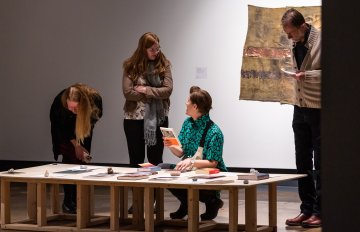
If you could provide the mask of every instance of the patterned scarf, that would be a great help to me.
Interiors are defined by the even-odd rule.
[[[163,102],[161,99],[157,99],[151,98],[145,104],[144,127],[144,134],[145,144],[149,146],[153,146],[157,144],[156,133],[157,126],[163,123],[165,119],[165,111],[163,106]],[[149,86],[154,87],[160,87],[162,84],[160,78],[158,74],[154,72],[154,63],[149,63],[147,71],[144,75],[147,81]]]

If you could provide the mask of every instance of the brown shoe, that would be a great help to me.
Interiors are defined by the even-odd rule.
[[[301,227],[308,228],[314,228],[321,227],[321,218],[317,216],[314,215],[312,216],[308,219],[303,221],[301,225],[303,226]]]
[[[303,221],[304,221],[310,218],[312,216],[305,215],[304,213],[300,213],[299,215],[294,218],[290,219],[287,219],[286,221],[286,225],[291,226],[301,226]]]

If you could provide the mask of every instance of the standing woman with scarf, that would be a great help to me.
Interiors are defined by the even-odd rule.
[[[125,117],[124,122],[124,129],[126,137],[130,162],[131,166],[136,167],[145,160],[145,149],[147,149],[147,158],[149,162],[155,165],[163,162],[162,158],[164,147],[160,127],[168,127],[168,115],[170,103],[169,98],[172,92],[173,86],[173,82],[170,67],[170,62],[161,51],[158,36],[151,32],[147,32],[140,37],[137,48],[131,57],[124,61],[123,66],[123,92],[126,100],[124,108]]]

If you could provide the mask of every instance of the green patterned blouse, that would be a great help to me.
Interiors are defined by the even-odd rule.
[[[195,121],[190,117],[185,120],[182,126],[181,130],[179,134],[179,139],[181,143],[184,154],[184,159],[191,157],[195,154],[197,150],[204,131],[207,123],[210,119],[209,114],[202,116]],[[205,142],[203,152],[203,159],[209,160],[213,160],[218,162],[217,168],[223,171],[228,171],[225,165],[222,157],[223,149],[224,137],[219,127],[214,123],[209,129],[205,138]]]

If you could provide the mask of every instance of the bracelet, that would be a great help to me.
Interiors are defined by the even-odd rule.
[[[196,160],[195,159],[191,159],[190,161],[191,165],[191,170],[193,168]]]

